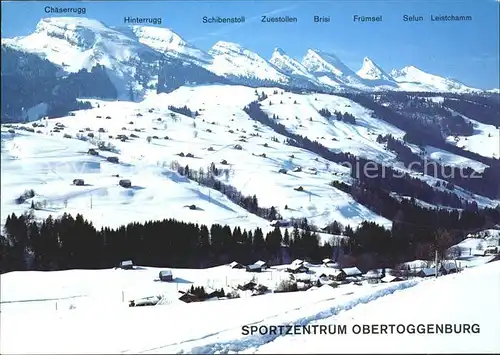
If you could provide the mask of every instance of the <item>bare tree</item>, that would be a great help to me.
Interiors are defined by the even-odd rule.
[[[451,247],[453,248],[448,249],[447,256],[452,259],[455,259],[460,257],[462,252],[461,253],[461,248],[457,246]]]
[[[442,229],[440,229],[435,232],[435,240],[434,245],[438,252],[438,256],[442,259],[445,255],[447,248],[449,248],[452,243],[452,236],[448,230]]]

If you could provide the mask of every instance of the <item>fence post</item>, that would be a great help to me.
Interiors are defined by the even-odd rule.
[[[122,289],[122,303],[124,303],[124,292]]]
[[[56,312],[58,309],[58,304],[56,300],[55,305]]]

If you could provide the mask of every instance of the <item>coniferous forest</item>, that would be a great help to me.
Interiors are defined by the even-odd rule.
[[[0,271],[34,270],[95,269],[116,267],[121,260],[131,259],[138,265],[180,268],[203,268],[229,263],[235,260],[246,265],[261,259],[271,264],[284,264],[295,258],[302,258],[314,263],[328,257],[337,260],[343,267],[355,265],[363,269],[378,267],[392,267],[401,262],[413,259],[431,259],[436,250],[443,256],[446,249],[463,239],[467,233],[490,227],[500,221],[500,210],[494,209],[455,211],[426,209],[418,206],[414,200],[397,201],[380,190],[372,189],[368,191],[361,185],[350,187],[336,184],[339,189],[349,189],[356,199],[373,208],[384,206],[384,215],[393,219],[392,230],[388,230],[372,222],[364,222],[356,229],[333,222],[321,231],[344,235],[344,239],[334,239],[321,242],[318,228],[304,220],[289,229],[275,228],[266,234],[259,228],[251,230],[216,224],[208,226],[167,219],[142,223],[133,223],[117,228],[96,228],[81,215],[72,216],[66,213],[57,219],[51,216],[42,221],[37,221],[32,211],[19,216],[12,214],[7,217],[0,243]]]

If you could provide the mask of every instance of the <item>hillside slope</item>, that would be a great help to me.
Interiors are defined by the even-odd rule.
[[[335,337],[336,350],[343,353],[361,353],[370,352],[391,353],[407,349],[421,353],[498,353],[500,349],[500,340],[497,336],[500,332],[500,326],[496,317],[500,312],[500,270],[499,261],[465,271],[459,274],[442,277],[436,280],[425,281],[410,289],[397,292],[331,317],[309,323],[313,325],[343,324],[347,326],[348,334]],[[303,352],[332,353],[331,336],[309,335],[280,337],[254,351],[249,351],[245,353],[299,353]],[[352,332],[355,325],[380,325],[383,324],[401,324],[405,326],[432,325],[435,330],[437,324],[450,324],[454,326],[468,325],[472,331],[474,323],[477,332],[455,334],[397,334],[369,334],[357,335]],[[470,300],[481,300],[482,307],[470,306]],[[259,338],[255,337],[255,346],[259,346]]]

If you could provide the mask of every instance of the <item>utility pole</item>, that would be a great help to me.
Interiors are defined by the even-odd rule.
[[[92,209],[93,208],[92,193],[90,196],[90,209]]]
[[[438,251],[436,248],[435,253],[435,278],[439,277],[438,276]]]
[[[209,194],[208,195],[209,199],[209,203],[211,203],[211,189],[209,189]]]
[[[311,202],[311,192],[309,192],[309,202]]]

